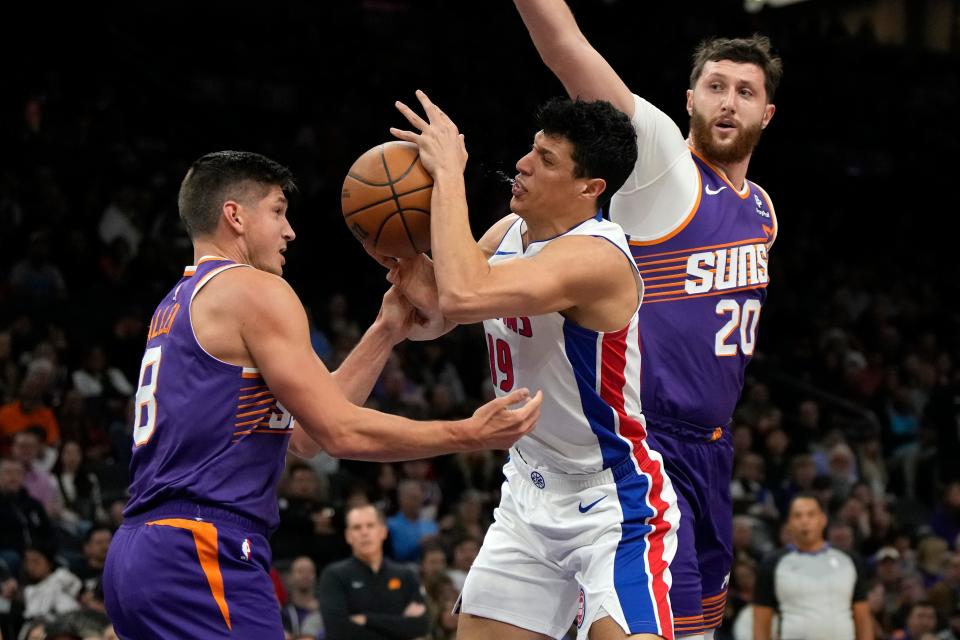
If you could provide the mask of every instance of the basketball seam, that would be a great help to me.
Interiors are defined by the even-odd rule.
[[[388,181],[381,183],[372,181],[354,174],[352,172],[348,172],[348,176],[368,186],[388,186],[392,184],[389,171],[386,171]],[[394,182],[404,179],[412,170],[419,158],[419,153],[418,151],[411,163]],[[380,150],[381,159],[384,160],[385,155],[384,150],[385,145],[381,145]]]
[[[386,161],[384,149],[386,145],[381,145],[380,150],[380,156],[393,198],[396,205],[396,211],[382,219],[381,224],[378,230],[374,243],[374,248],[376,248],[383,229],[386,225],[387,221],[396,214],[400,214],[401,223],[411,245],[415,251],[419,251],[404,217],[402,207],[393,182],[395,182],[391,176],[388,164]],[[419,157],[418,152],[413,162],[401,176],[397,180],[401,179],[408,174]]]
[[[367,205],[363,207],[350,212],[351,213],[344,214],[344,218],[348,218],[354,215],[365,211],[371,208],[388,202],[395,198],[391,196],[384,199]],[[433,188],[433,183],[401,193],[397,194],[397,199],[423,190]],[[388,186],[386,185],[367,185],[370,186]]]

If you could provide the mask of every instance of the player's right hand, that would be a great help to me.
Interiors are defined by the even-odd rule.
[[[543,395],[542,391],[531,397],[527,388],[515,390],[507,395],[490,401],[476,410],[471,419],[477,423],[475,435],[479,449],[507,449],[515,442],[532,431],[539,418]],[[526,402],[522,407],[511,409],[511,405]]]

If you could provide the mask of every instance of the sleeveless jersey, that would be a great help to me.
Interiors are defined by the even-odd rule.
[[[294,422],[289,413],[275,399],[257,369],[241,367],[218,360],[206,352],[197,341],[191,319],[191,302],[200,288],[225,269],[250,267],[215,257],[203,257],[195,267],[187,267],[182,279],[158,306],[151,320],[139,378],[134,421],[134,448],[131,463],[131,497],[124,514],[130,517],[174,500],[215,506],[275,528],[279,522],[276,492]]]
[[[669,422],[717,437],[729,422],[743,387],[744,370],[754,353],[758,322],[769,280],[768,246],[777,228],[767,193],[748,180],[740,192],[716,168],[690,149],[699,185],[694,205],[685,220],[665,237],[650,241],[630,240],[630,248],[645,285],[644,303],[639,312],[639,329],[643,362],[641,385],[644,414],[652,429]],[[629,217],[629,211],[612,208],[612,220]]]
[[[534,431],[520,440],[514,447],[527,464],[562,473],[592,473],[612,467],[632,454],[634,447],[641,448],[646,429],[640,411],[639,378],[640,369],[636,312],[624,328],[613,333],[597,332],[583,327],[556,312],[538,316],[491,319],[484,322],[493,385],[498,395],[504,395],[516,388],[527,387],[533,393],[542,389],[544,396],[540,418]],[[623,229],[599,215],[550,240],[531,242],[524,250],[522,234],[523,222],[519,219],[510,227],[489,263],[533,257],[555,239],[576,235],[595,236],[611,242],[629,258],[629,250]]]

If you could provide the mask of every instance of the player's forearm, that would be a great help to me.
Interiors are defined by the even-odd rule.
[[[532,41],[545,64],[556,73],[569,57],[570,49],[586,42],[569,8],[563,0],[515,0],[515,4],[530,35]]]
[[[754,605],[753,616],[753,636],[754,640],[770,640],[771,636],[771,631],[773,611],[771,608],[759,605]]]
[[[321,446],[306,433],[301,426],[296,425],[288,445],[288,451],[299,457],[306,459],[311,459],[323,450]]]
[[[332,375],[343,394],[352,404],[361,405],[366,401],[390,356],[395,343],[391,335],[375,322],[365,333],[358,343]]]
[[[479,443],[469,437],[473,430],[467,424],[471,419],[456,421],[417,421],[360,407],[354,407],[348,414],[338,417],[334,424],[323,430],[317,439],[331,455],[341,458],[380,462],[391,462],[431,457],[479,448]]]
[[[487,259],[473,237],[469,224],[463,175],[458,173],[436,175],[431,204],[431,241],[440,307],[443,314],[448,319],[459,322],[472,321],[464,319],[464,312],[479,295],[481,280],[490,272]]]
[[[868,603],[866,601],[853,604],[853,614],[855,629],[855,636],[856,640],[874,640],[875,636],[873,622]]]

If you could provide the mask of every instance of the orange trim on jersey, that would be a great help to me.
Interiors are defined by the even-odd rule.
[[[253,419],[241,422],[235,423],[235,427],[240,427],[258,423],[262,421],[262,416],[259,416]]]
[[[253,402],[245,404],[238,405],[238,409],[242,409],[251,407],[265,404],[266,403],[270,403],[275,401],[275,398],[271,396],[271,397],[263,399]]]
[[[675,623],[677,622],[690,620],[695,622],[698,621],[702,621],[703,617],[702,615],[693,615],[695,616],[677,617],[673,618]]]
[[[671,239],[677,235],[687,227],[694,217],[699,208],[702,197],[703,185],[699,169],[696,173],[698,182],[696,193],[696,199],[692,207],[684,219],[677,228],[662,237],[651,240],[643,241],[630,241],[629,244],[636,246],[650,246],[662,243]]]
[[[183,274],[184,277],[190,277],[194,275],[197,268],[193,267],[186,267]]]
[[[218,557],[218,542],[217,531],[213,523],[185,519],[175,518],[154,521],[145,523],[149,526],[167,526],[187,530],[192,533],[198,555],[198,559],[211,589],[211,593],[219,608],[228,629],[232,631],[229,610],[226,600],[223,580]]]
[[[257,389],[266,389],[268,385],[257,385],[255,386],[240,388],[240,391],[251,391]]]
[[[260,415],[271,412],[273,408],[272,406],[268,406],[263,408],[247,412],[241,413],[236,414],[235,418],[242,418],[254,415]]]
[[[243,372],[240,376],[244,379],[255,379],[262,378],[261,374],[257,372]]]
[[[671,276],[675,279],[672,282],[662,283],[661,284],[649,285],[645,287],[646,290],[669,287],[683,286],[685,280],[681,280],[677,281],[675,276]]]
[[[204,256],[197,262],[197,266],[206,262],[213,261],[227,261],[230,259],[220,256]]]
[[[639,268],[656,264],[661,264],[679,262],[684,262],[689,258],[685,256],[682,256],[678,258],[667,259],[647,262],[641,263],[637,263],[637,267]]]
[[[681,253],[695,253],[710,249],[715,249],[729,247],[737,245],[747,245],[757,243],[765,243],[769,238],[753,238],[749,239],[720,244],[677,250],[645,255],[640,258],[644,259]]]
[[[729,289],[701,294],[679,296],[672,298],[656,299],[647,301],[645,298],[645,303],[652,303],[665,302],[677,300],[690,299],[722,295],[755,289],[762,289],[768,287],[767,283],[759,285],[749,286]],[[652,296],[661,295],[668,292],[662,292],[659,294],[651,294]]]
[[[270,394],[272,393],[268,388],[267,390],[252,394],[241,396],[238,397],[238,400],[243,400],[250,399],[262,396],[266,394]],[[254,387],[257,388],[259,387]]]
[[[690,151],[708,166],[720,178],[737,194],[740,199],[745,200],[750,195],[751,191],[749,182],[745,180],[745,189],[743,193],[736,187],[730,181],[722,170],[704,158],[701,154],[691,147],[690,146]]]
[[[685,271],[687,265],[679,264],[679,265],[668,267],[663,267],[655,269],[649,269],[645,270],[638,268],[641,274],[653,273],[658,272],[679,270],[680,271]]]
[[[682,276],[686,274],[681,273],[681,274],[670,274],[661,276],[649,277],[645,277],[643,278],[645,282],[649,282],[661,280],[665,280],[670,279],[677,280],[678,276]]]
[[[707,604],[722,599],[726,599],[728,591],[723,591],[723,592],[716,594],[712,596],[706,597],[702,599],[702,604]]]

